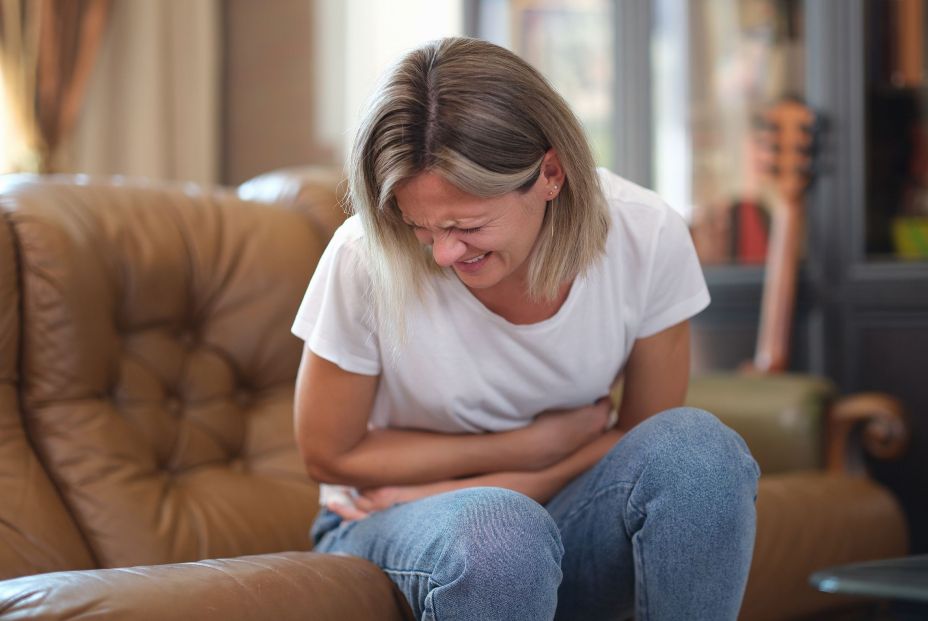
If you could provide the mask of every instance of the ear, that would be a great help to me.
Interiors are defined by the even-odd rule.
[[[557,152],[552,148],[546,152],[541,165],[541,174],[539,179],[542,184],[542,189],[546,200],[552,200],[562,191],[564,183],[566,177]]]

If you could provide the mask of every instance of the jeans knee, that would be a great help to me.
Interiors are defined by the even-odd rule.
[[[649,456],[651,474],[664,473],[692,484],[701,482],[712,489],[722,492],[732,489],[751,489],[754,496],[760,470],[742,437],[706,410],[687,407],[681,407],[665,411],[650,418],[641,425],[649,425],[648,434]]]
[[[559,561],[563,551],[559,530],[554,520],[543,506],[523,494],[502,488],[484,487],[463,490],[457,494],[457,500],[463,508],[456,515],[452,525],[454,531],[464,536],[471,551],[490,556],[504,556],[514,549],[522,547],[529,548],[533,551],[547,553]]]
[[[435,566],[440,569],[431,576],[437,585],[464,581],[476,589],[488,588],[494,591],[504,589],[514,594],[546,591],[555,594],[561,579],[560,563],[564,551],[557,526],[550,514],[538,503],[522,494],[501,488],[473,488],[455,493],[456,510],[447,525],[449,536],[441,559]]]

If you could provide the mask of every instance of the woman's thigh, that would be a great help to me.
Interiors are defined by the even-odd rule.
[[[522,494],[497,488],[473,488],[438,495],[377,512],[362,520],[341,523],[333,513],[324,512],[317,521],[314,531],[317,551],[364,557],[381,567],[407,597],[417,619],[551,619],[556,606],[557,588],[561,578],[560,561],[563,550],[557,526],[542,506]]]

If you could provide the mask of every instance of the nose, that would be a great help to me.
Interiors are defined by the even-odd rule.
[[[434,259],[439,266],[444,267],[450,266],[463,257],[466,252],[467,248],[465,243],[453,235],[448,233],[436,235],[433,239],[432,250]]]

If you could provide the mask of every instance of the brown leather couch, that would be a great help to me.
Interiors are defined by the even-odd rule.
[[[824,568],[863,560],[903,556],[908,550],[908,527],[900,506],[890,492],[867,476],[863,456],[886,460],[900,456],[906,448],[909,430],[901,404],[890,396],[875,393],[839,396],[831,383],[819,377],[791,374],[769,375],[721,374],[695,378],[690,385],[687,403],[713,412],[743,436],[762,469],[757,498],[757,534],[753,559],[740,618],[752,621],[778,621],[786,619],[861,619],[862,609],[874,607],[872,600],[855,599],[818,592],[809,585],[810,574]]]
[[[240,200],[233,192],[74,177],[23,177],[0,177],[0,547],[0,598],[0,618],[72,619],[89,616],[118,619],[410,619],[402,597],[383,573],[364,560],[311,553],[307,532],[316,510],[317,487],[307,479],[292,438],[292,397],[301,344],[288,329],[325,239],[312,214],[291,204],[266,205]]]
[[[288,171],[250,181],[237,192],[107,178],[0,176],[0,619],[297,619],[410,619],[408,607],[387,577],[365,560],[311,553],[307,532],[316,510],[317,488],[305,475],[292,438],[292,396],[301,343],[289,334],[289,325],[327,237],[339,220],[331,173]],[[791,456],[799,438],[811,437],[812,462],[799,475],[786,472],[762,476],[758,501],[759,533],[743,619],[791,619],[848,603],[813,591],[805,582],[811,571],[834,563],[903,554],[906,547],[906,526],[892,495],[865,477],[825,471],[818,440],[829,395],[827,387],[814,394],[808,413],[774,404],[739,427],[757,454],[770,436]],[[720,395],[704,380],[704,399],[717,401]],[[746,433],[758,419],[765,433]]]

